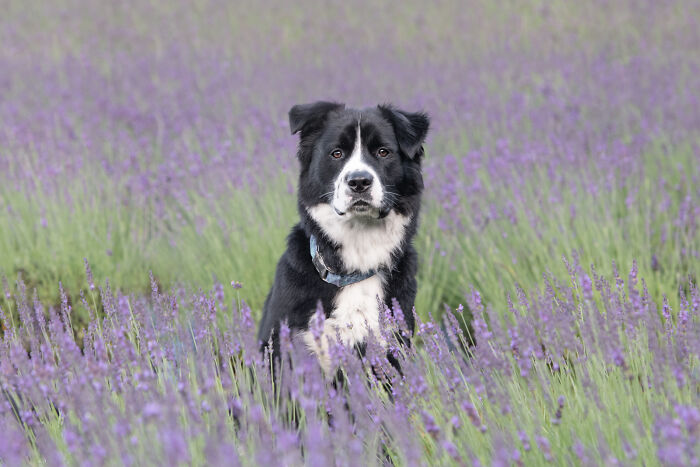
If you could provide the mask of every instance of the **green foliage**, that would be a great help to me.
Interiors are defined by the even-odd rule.
[[[209,289],[215,281],[225,284],[236,281],[243,285],[241,296],[259,317],[290,227],[298,220],[292,176],[277,178],[259,191],[228,188],[225,195],[213,198],[191,193],[186,205],[170,200],[164,216],[156,217],[153,205],[120,205],[111,198],[117,188],[106,188],[100,198],[90,198],[86,191],[71,190],[73,202],[36,195],[29,200],[22,192],[0,191],[7,208],[0,212],[0,269],[11,281],[20,273],[30,290],[36,288],[41,299],[57,305],[59,280],[74,300],[85,283],[84,258],[88,259],[98,282],[107,278],[114,289],[132,292],[147,292],[149,269],[164,287],[178,283],[193,288]],[[683,174],[690,171],[695,160],[690,147],[675,147],[673,154],[674,166],[663,162],[668,157],[658,148],[645,153],[645,170],[637,182],[636,202],[627,207],[625,192],[603,192],[595,196],[586,193],[582,182],[575,193],[562,190],[556,203],[546,201],[551,194],[545,173],[534,174],[526,185],[526,192],[516,196],[508,189],[493,189],[493,196],[507,196],[514,201],[515,224],[505,216],[480,226],[471,221],[473,212],[468,199],[462,199],[461,228],[440,228],[438,219],[447,215],[431,194],[425,200],[420,229],[415,244],[420,256],[419,287],[415,310],[422,316],[439,316],[444,304],[456,308],[471,287],[481,291],[486,302],[504,311],[506,295],[514,293],[516,285],[528,290],[540,283],[543,275],[550,273],[561,279],[568,273],[559,258],[577,251],[583,265],[594,265],[603,275],[611,275],[613,261],[625,272],[635,259],[654,299],[667,295],[673,309],[678,309],[677,285],[698,277],[699,262],[682,253],[700,249],[700,229],[693,234],[672,228],[685,190],[661,190],[658,180],[662,176],[670,186],[683,184]],[[661,210],[659,198],[669,192],[668,208]],[[85,324],[87,316],[77,313],[76,324]],[[662,231],[666,228],[669,240],[662,242]],[[485,175],[482,182],[488,187],[492,181]],[[536,225],[528,221],[528,216],[538,219]],[[229,301],[234,293],[227,287]]]

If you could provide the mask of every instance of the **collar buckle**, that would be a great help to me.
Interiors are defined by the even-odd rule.
[[[315,253],[312,257],[312,262],[315,268],[323,280],[327,280],[326,279],[330,271],[330,270],[323,260],[323,258],[318,249],[318,247],[316,247]]]

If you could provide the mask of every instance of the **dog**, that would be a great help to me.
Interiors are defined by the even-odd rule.
[[[292,334],[302,339],[315,354],[327,375],[332,370],[328,350],[328,339],[339,339],[343,345],[362,349],[370,333],[380,339],[380,314],[394,298],[399,302],[408,329],[412,335],[415,325],[413,309],[417,288],[416,278],[418,259],[412,242],[417,230],[423,182],[421,168],[425,140],[429,127],[429,117],[424,112],[407,112],[386,104],[359,110],[338,103],[320,101],[314,103],[293,106],[289,112],[290,131],[293,135],[299,133],[298,159],[301,167],[298,189],[298,207],[300,222],[293,227],[287,239],[287,249],[278,262],[273,284],[265,302],[258,337],[263,349],[271,342],[273,354],[279,355],[279,330],[281,322],[286,322]],[[311,332],[311,322],[320,300],[325,315],[320,342]]]

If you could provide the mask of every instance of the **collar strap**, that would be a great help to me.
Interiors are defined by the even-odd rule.
[[[319,250],[318,244],[315,235],[310,235],[310,252],[313,264],[320,276],[322,280],[338,287],[342,287],[362,281],[375,275],[376,271],[373,270],[366,273],[361,273],[357,272],[346,275],[335,274],[325,263],[323,258]]]

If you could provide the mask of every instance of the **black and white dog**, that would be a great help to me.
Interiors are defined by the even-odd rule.
[[[288,247],[278,263],[274,283],[265,303],[258,338],[264,347],[272,338],[274,353],[279,354],[278,330],[281,322],[286,321],[293,334],[298,334],[318,357],[324,370],[331,371],[327,350],[327,340],[339,337],[344,345],[361,347],[370,332],[380,339],[380,310],[394,298],[398,300],[410,332],[414,327],[413,307],[416,291],[417,254],[411,243],[416,232],[423,184],[421,172],[422,147],[429,127],[429,118],[423,113],[408,113],[387,105],[360,110],[347,108],[342,104],[326,102],[293,106],[289,113],[291,133],[301,133],[298,152],[301,168],[298,192],[299,223],[293,228],[288,238]],[[326,316],[320,347],[308,329],[319,299]]]

